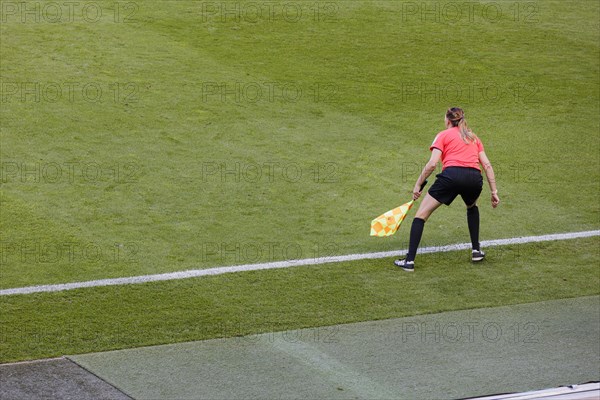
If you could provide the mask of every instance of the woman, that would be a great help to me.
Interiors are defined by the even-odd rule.
[[[445,117],[446,130],[440,132],[434,140],[430,148],[431,157],[416,182],[413,191],[413,200],[418,199],[421,195],[421,185],[431,174],[435,170],[440,157],[442,162],[442,172],[436,176],[436,181],[429,190],[421,204],[412,223],[409,242],[409,249],[405,259],[394,261],[395,265],[406,271],[414,271],[414,261],[419,243],[421,239],[425,223],[431,214],[442,204],[450,205],[457,195],[461,196],[467,208],[467,220],[472,246],[472,262],[482,261],[485,255],[480,249],[479,238],[479,227],[480,221],[477,201],[482,190],[483,181],[479,165],[484,167],[491,192],[491,199],[492,207],[496,208],[500,201],[498,195],[493,168],[485,153],[483,145],[477,136],[469,129],[462,108],[454,107],[447,111]]]

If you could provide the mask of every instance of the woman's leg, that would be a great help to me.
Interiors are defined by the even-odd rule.
[[[419,218],[426,221],[429,217],[438,207],[442,205],[442,204],[434,198],[428,193],[427,193],[424,198],[419,207],[416,214],[415,218]]]
[[[467,207],[467,219],[468,227],[472,244],[472,249],[479,251],[480,249],[479,237],[480,217],[478,208],[476,202],[471,205]]]
[[[425,222],[429,217],[442,203],[439,202],[428,193],[427,193],[420,205],[415,217],[412,223],[409,242],[409,249],[407,254],[406,261],[410,262],[414,261],[416,254],[423,232]]]

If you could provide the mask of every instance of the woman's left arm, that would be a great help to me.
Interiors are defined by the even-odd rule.
[[[434,148],[431,155],[430,159],[424,167],[418,179],[417,180],[413,189],[413,199],[416,200],[420,197],[421,193],[421,187],[423,183],[435,170],[439,161],[441,157],[442,153],[438,148]]]

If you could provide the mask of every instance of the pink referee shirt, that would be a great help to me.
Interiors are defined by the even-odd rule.
[[[484,150],[483,144],[478,137],[473,143],[465,143],[462,139],[458,127],[452,127],[438,133],[430,147],[431,152],[435,148],[439,149],[442,153],[441,159],[442,163],[442,169],[453,166],[474,168],[480,170],[479,161],[479,153]]]

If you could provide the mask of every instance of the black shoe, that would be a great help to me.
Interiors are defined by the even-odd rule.
[[[485,254],[483,251],[479,250],[472,250],[472,262],[479,262],[483,260],[485,256]]]
[[[399,267],[403,269],[405,271],[410,272],[414,271],[414,261],[409,262],[404,259],[400,259],[395,261],[394,260],[394,264]]]

